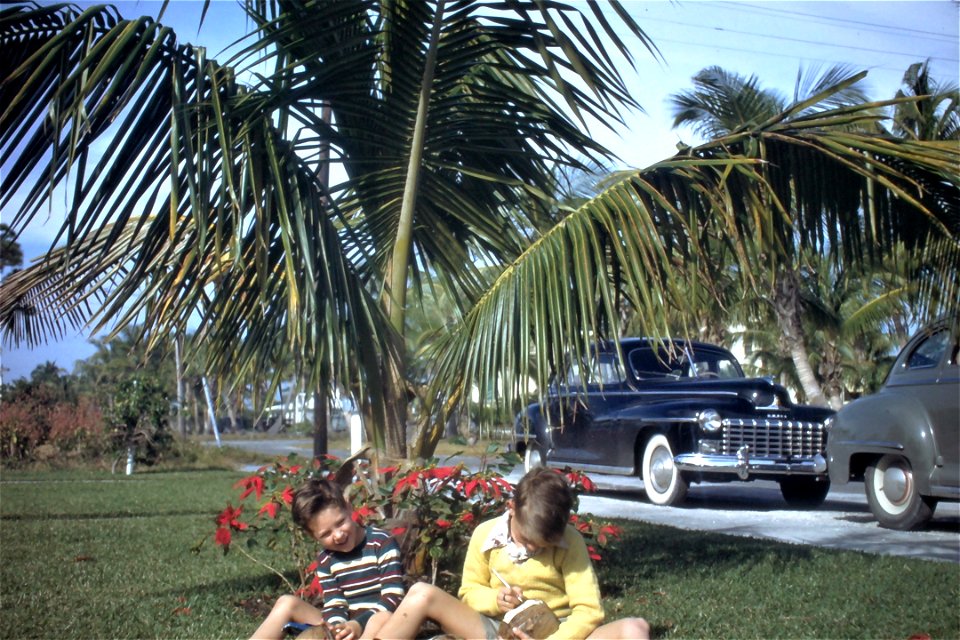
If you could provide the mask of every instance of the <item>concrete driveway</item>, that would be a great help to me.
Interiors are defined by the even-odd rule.
[[[581,498],[581,510],[600,516],[626,518],[680,528],[759,538],[769,538],[783,542],[960,563],[960,503],[940,503],[928,530],[911,532],[892,531],[879,527],[868,510],[862,484],[858,483],[832,489],[825,503],[814,511],[791,510],[783,500],[776,483],[765,481],[738,483],[692,485],[685,504],[677,507],[653,506],[646,498],[639,478],[590,474],[601,491]],[[282,456],[293,452],[306,457],[312,456],[312,442],[308,440],[279,440],[231,440],[226,444],[270,455]],[[517,468],[507,477],[512,481],[518,480],[523,471]],[[346,451],[330,451],[333,455],[346,456]],[[469,466],[477,462],[466,457],[465,461]]]

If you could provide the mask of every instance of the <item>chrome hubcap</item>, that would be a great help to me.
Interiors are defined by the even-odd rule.
[[[668,489],[672,481],[675,469],[672,456],[669,451],[663,448],[657,448],[651,460],[651,478],[655,487],[658,492],[663,492]]]
[[[883,483],[882,490],[887,499],[893,504],[898,505],[902,504],[907,500],[910,490],[910,478],[907,472],[901,467],[895,465],[889,467],[883,471]]]

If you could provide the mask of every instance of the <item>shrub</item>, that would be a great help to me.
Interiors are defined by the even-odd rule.
[[[280,460],[237,482],[238,500],[227,504],[217,517],[213,541],[226,553],[233,548],[274,572],[290,590],[308,598],[318,596],[319,584],[313,575],[316,544],[293,524],[290,509],[295,489],[312,477],[349,477],[353,480],[346,489],[357,522],[374,524],[391,532],[399,542],[407,575],[414,579],[426,578],[435,584],[442,573],[449,577],[460,571],[468,537],[480,522],[504,512],[514,488],[502,475],[519,462],[515,454],[500,454],[488,465],[485,457],[479,471],[471,471],[462,464],[442,465],[435,459],[422,464],[407,462],[379,469],[367,460],[345,462],[332,456],[306,464],[298,464],[295,456]],[[601,560],[598,550],[619,537],[619,529],[612,525],[600,523],[574,512],[570,522],[585,536],[593,560]],[[256,548],[260,543],[272,548],[289,547],[299,572],[297,586],[281,571],[256,557]],[[563,470],[576,494],[593,490],[593,483],[584,474]],[[493,444],[487,455],[497,453]],[[209,536],[198,542],[197,551]]]
[[[66,400],[52,401],[42,393],[22,393],[13,401],[0,402],[0,456],[11,462],[24,462],[33,460],[41,447],[51,448],[60,453],[73,453],[91,458],[101,455],[109,449],[109,440],[100,410],[89,398],[82,397],[75,401]]]
[[[163,453],[172,446],[173,437],[168,428],[168,419],[171,409],[170,401],[164,388],[155,380],[147,376],[136,376],[130,379],[122,381],[118,386],[114,403],[107,413],[107,417],[112,429],[112,435],[116,449],[122,451],[132,448],[136,451],[137,461],[151,464],[159,460]]]
[[[50,410],[48,420],[50,428],[49,435],[49,442],[64,452],[72,451],[85,457],[96,457],[108,450],[109,442],[100,408],[87,398],[82,397],[75,403],[59,403]]]

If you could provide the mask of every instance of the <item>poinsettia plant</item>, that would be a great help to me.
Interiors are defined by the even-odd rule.
[[[344,461],[332,455],[303,464],[293,455],[261,468],[233,485],[240,494],[216,516],[212,541],[226,553],[234,549],[272,571],[293,591],[309,599],[319,595],[319,586],[314,575],[317,544],[294,525],[290,510],[295,490],[312,477],[334,477],[345,485],[345,492],[354,509],[354,519],[361,524],[371,524],[390,531],[399,541],[407,575],[436,582],[440,571],[459,571],[468,538],[479,523],[504,512],[515,488],[503,476],[519,462],[516,454],[499,452],[496,445],[491,445],[476,471],[461,463],[447,464],[433,458],[423,463],[405,462],[381,468],[366,459]],[[593,560],[601,560],[598,551],[619,537],[619,528],[577,513],[579,503],[576,499],[571,522],[585,537]],[[290,548],[299,573],[299,585],[292,584],[283,573],[257,556],[256,548],[262,544],[270,548]],[[567,469],[562,471],[570,483],[575,495],[596,490],[587,476]]]

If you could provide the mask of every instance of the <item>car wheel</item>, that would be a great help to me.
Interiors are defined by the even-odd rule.
[[[524,469],[525,473],[530,471],[535,468],[545,466],[545,460],[540,447],[534,444],[529,444],[524,453]]]
[[[830,488],[829,480],[819,480],[815,478],[794,476],[779,480],[780,491],[784,499],[791,507],[799,509],[811,509],[821,506],[826,498]]]
[[[681,503],[686,498],[688,483],[674,464],[674,455],[669,441],[665,435],[657,434],[650,438],[644,449],[641,472],[645,492],[652,503],[659,505],[673,505]]]
[[[874,464],[867,467],[864,480],[867,500],[872,512],[882,527],[900,530],[908,530],[918,528],[930,520],[936,505],[936,500],[919,495],[912,470],[908,460],[899,455],[885,455]]]

